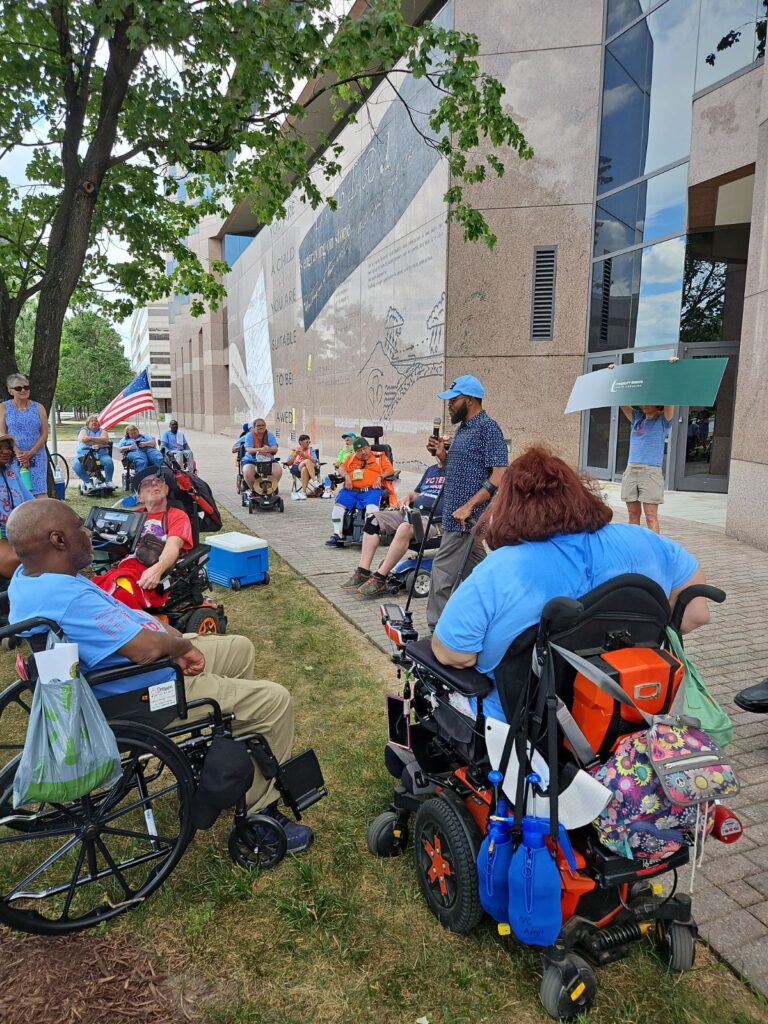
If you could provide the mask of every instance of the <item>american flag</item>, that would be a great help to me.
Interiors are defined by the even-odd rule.
[[[99,423],[103,429],[108,429],[116,424],[129,418],[135,414],[143,411],[155,409],[147,371],[144,370],[113,399],[99,415]]]

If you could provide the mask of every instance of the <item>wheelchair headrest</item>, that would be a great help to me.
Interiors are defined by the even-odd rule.
[[[361,428],[359,435],[370,440],[377,441],[384,435],[384,428],[379,425],[374,425],[372,426],[365,426]]]

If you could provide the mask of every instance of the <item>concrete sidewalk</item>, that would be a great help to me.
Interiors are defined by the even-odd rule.
[[[725,589],[729,598],[723,606],[712,606],[712,624],[692,635],[687,646],[712,691],[735,721],[734,740],[727,752],[742,781],[742,791],[732,804],[745,823],[746,833],[734,848],[708,842],[703,867],[696,874],[695,913],[701,932],[713,948],[762,993],[768,996],[768,718],[739,711],[731,702],[734,693],[768,675],[768,554],[726,537],[718,513],[718,496],[685,495],[661,509],[662,529],[697,556],[710,582]],[[378,618],[379,600],[367,600],[341,590],[338,584],[355,570],[359,548],[331,549],[323,545],[330,533],[330,501],[290,502],[290,477],[284,477],[285,514],[271,512],[248,515],[235,492],[235,471],[230,438],[186,431],[198,462],[200,474],[209,482],[218,500],[302,574],[343,614],[378,646],[388,649]],[[426,630],[424,599],[412,602],[417,629]],[[609,485],[609,497],[618,521],[625,519],[618,496]],[[404,473],[401,494],[412,488],[419,476]],[[700,507],[702,523],[679,517],[681,508],[696,516]]]

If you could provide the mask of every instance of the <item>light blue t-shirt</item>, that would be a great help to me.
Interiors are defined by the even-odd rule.
[[[593,533],[558,535],[543,542],[527,542],[495,549],[460,585],[448,601],[436,625],[435,634],[446,647],[459,652],[479,652],[475,668],[491,677],[513,640],[538,621],[544,605],[555,596],[578,598],[611,579],[626,573],[642,574],[657,582],[667,595],[692,577],[698,566],[696,559],[675,541],[634,525],[617,524],[606,526]],[[505,720],[495,687],[484,701],[484,712],[488,716]]]
[[[34,500],[34,496],[23,483],[20,477],[20,468],[18,462],[14,459],[7,467],[0,467],[0,537],[5,538],[5,526],[10,515],[14,508],[27,501]]]
[[[179,429],[175,434],[169,429],[162,434],[161,442],[169,451],[179,451],[188,449],[188,444],[184,433]]]
[[[103,445],[98,448],[92,446],[85,443],[85,441],[79,441],[76,451],[77,457],[81,458],[90,451],[94,451],[100,453],[109,453],[108,445]],[[97,430],[92,430],[89,428],[84,428],[86,436],[92,438],[100,437],[105,432],[100,428]]]
[[[266,432],[266,442],[257,445],[253,429],[245,435],[244,449],[259,447],[264,446],[277,447],[278,443],[276,437],[269,431]],[[273,456],[254,455],[247,452],[247,449],[241,461],[243,463],[268,462],[273,461]]]
[[[81,671],[87,672],[100,668],[134,664],[116,652],[144,629],[165,633],[165,628],[158,618],[130,608],[118,602],[85,577],[50,573],[30,578],[24,574],[22,566],[14,573],[9,587],[10,621],[17,622],[34,617],[46,617],[60,626],[69,642],[78,643]],[[163,669],[148,674],[147,682],[166,681],[175,677],[172,670]]]
[[[648,419],[639,411],[633,409],[629,451],[628,463],[661,467],[663,460],[665,440],[669,433],[672,425],[672,420],[666,420],[662,414],[654,419]]]
[[[138,445],[139,442],[146,442],[153,439],[147,435],[140,434],[135,438],[125,437],[120,440],[118,447],[120,448],[129,447],[133,445]]]

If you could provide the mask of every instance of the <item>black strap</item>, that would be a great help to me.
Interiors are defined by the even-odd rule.
[[[545,692],[547,732],[547,757],[549,769],[549,780],[547,793],[549,800],[550,835],[554,843],[558,841],[559,831],[558,808],[558,735],[557,713],[558,701],[552,649],[548,649],[544,669],[541,689]]]

